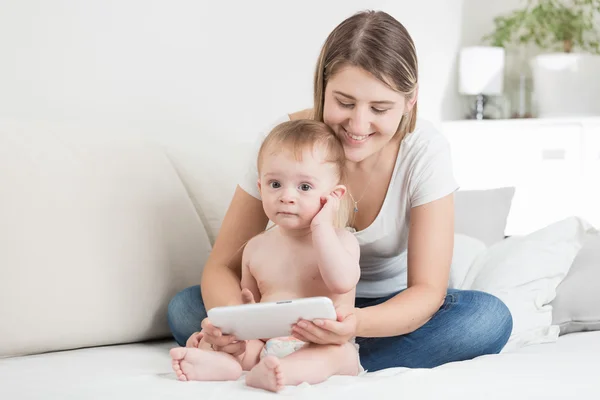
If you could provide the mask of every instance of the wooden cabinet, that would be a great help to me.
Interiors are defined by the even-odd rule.
[[[545,119],[515,120],[455,121],[442,123],[442,131],[450,141],[456,178],[461,186],[461,190],[483,189],[507,186],[517,187],[506,229],[506,235],[527,234],[560,219],[573,215],[580,215],[596,226],[600,227],[600,118],[580,120],[574,119],[555,120]]]

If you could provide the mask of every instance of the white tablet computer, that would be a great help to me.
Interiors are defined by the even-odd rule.
[[[239,340],[262,339],[291,336],[292,325],[301,319],[310,321],[316,319],[336,319],[336,312],[332,300],[326,297],[311,297],[284,301],[248,304],[235,306],[216,307],[208,311],[208,318],[213,325],[221,329],[224,334],[232,334]]]

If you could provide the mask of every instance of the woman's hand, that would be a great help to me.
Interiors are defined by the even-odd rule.
[[[337,321],[327,320],[316,320],[312,321],[301,320],[296,324],[293,325],[292,335],[296,338],[305,342],[320,344],[344,344],[356,336],[358,320],[356,313],[357,309],[347,306],[340,306],[336,308]]]
[[[246,341],[239,341],[232,335],[224,335],[218,327],[214,327],[207,317],[202,322],[202,329],[200,334],[204,335],[204,342],[210,344],[212,349],[216,351],[221,351],[230,354],[235,357],[239,356],[245,352]]]
[[[194,332],[188,339],[185,347],[190,348],[198,348],[201,341],[204,335],[202,332]]]
[[[211,345],[211,348],[216,351],[221,351],[230,354],[235,357],[236,357],[244,353],[246,348],[246,341],[239,341],[232,335],[224,335],[219,328],[212,325],[212,324],[207,317],[201,322],[202,330],[198,333],[199,335],[203,335],[205,342]],[[251,291],[247,289],[242,289],[242,299],[244,304],[255,303],[254,298]],[[188,341],[189,341],[198,334],[194,334]],[[197,340],[199,342],[202,337]]]

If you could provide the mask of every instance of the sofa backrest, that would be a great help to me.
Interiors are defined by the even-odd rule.
[[[0,357],[138,341],[170,336],[166,318],[167,304],[174,294],[185,287],[199,283],[203,266],[212,247],[200,218],[174,166],[161,147],[129,132],[106,131],[73,125],[0,119]]]

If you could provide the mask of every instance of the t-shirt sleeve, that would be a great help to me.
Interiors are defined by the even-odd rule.
[[[251,153],[247,160],[247,165],[238,182],[239,187],[257,199],[261,200],[257,185],[258,178],[257,163],[257,156],[263,141],[272,129],[279,124],[290,120],[287,114],[281,117],[267,125],[259,134],[251,147]]]
[[[447,139],[441,134],[436,131],[430,136],[430,140],[424,142],[414,160],[414,167],[409,187],[409,191],[411,207],[422,205],[439,199],[458,190],[459,186],[454,176],[450,145]]]

